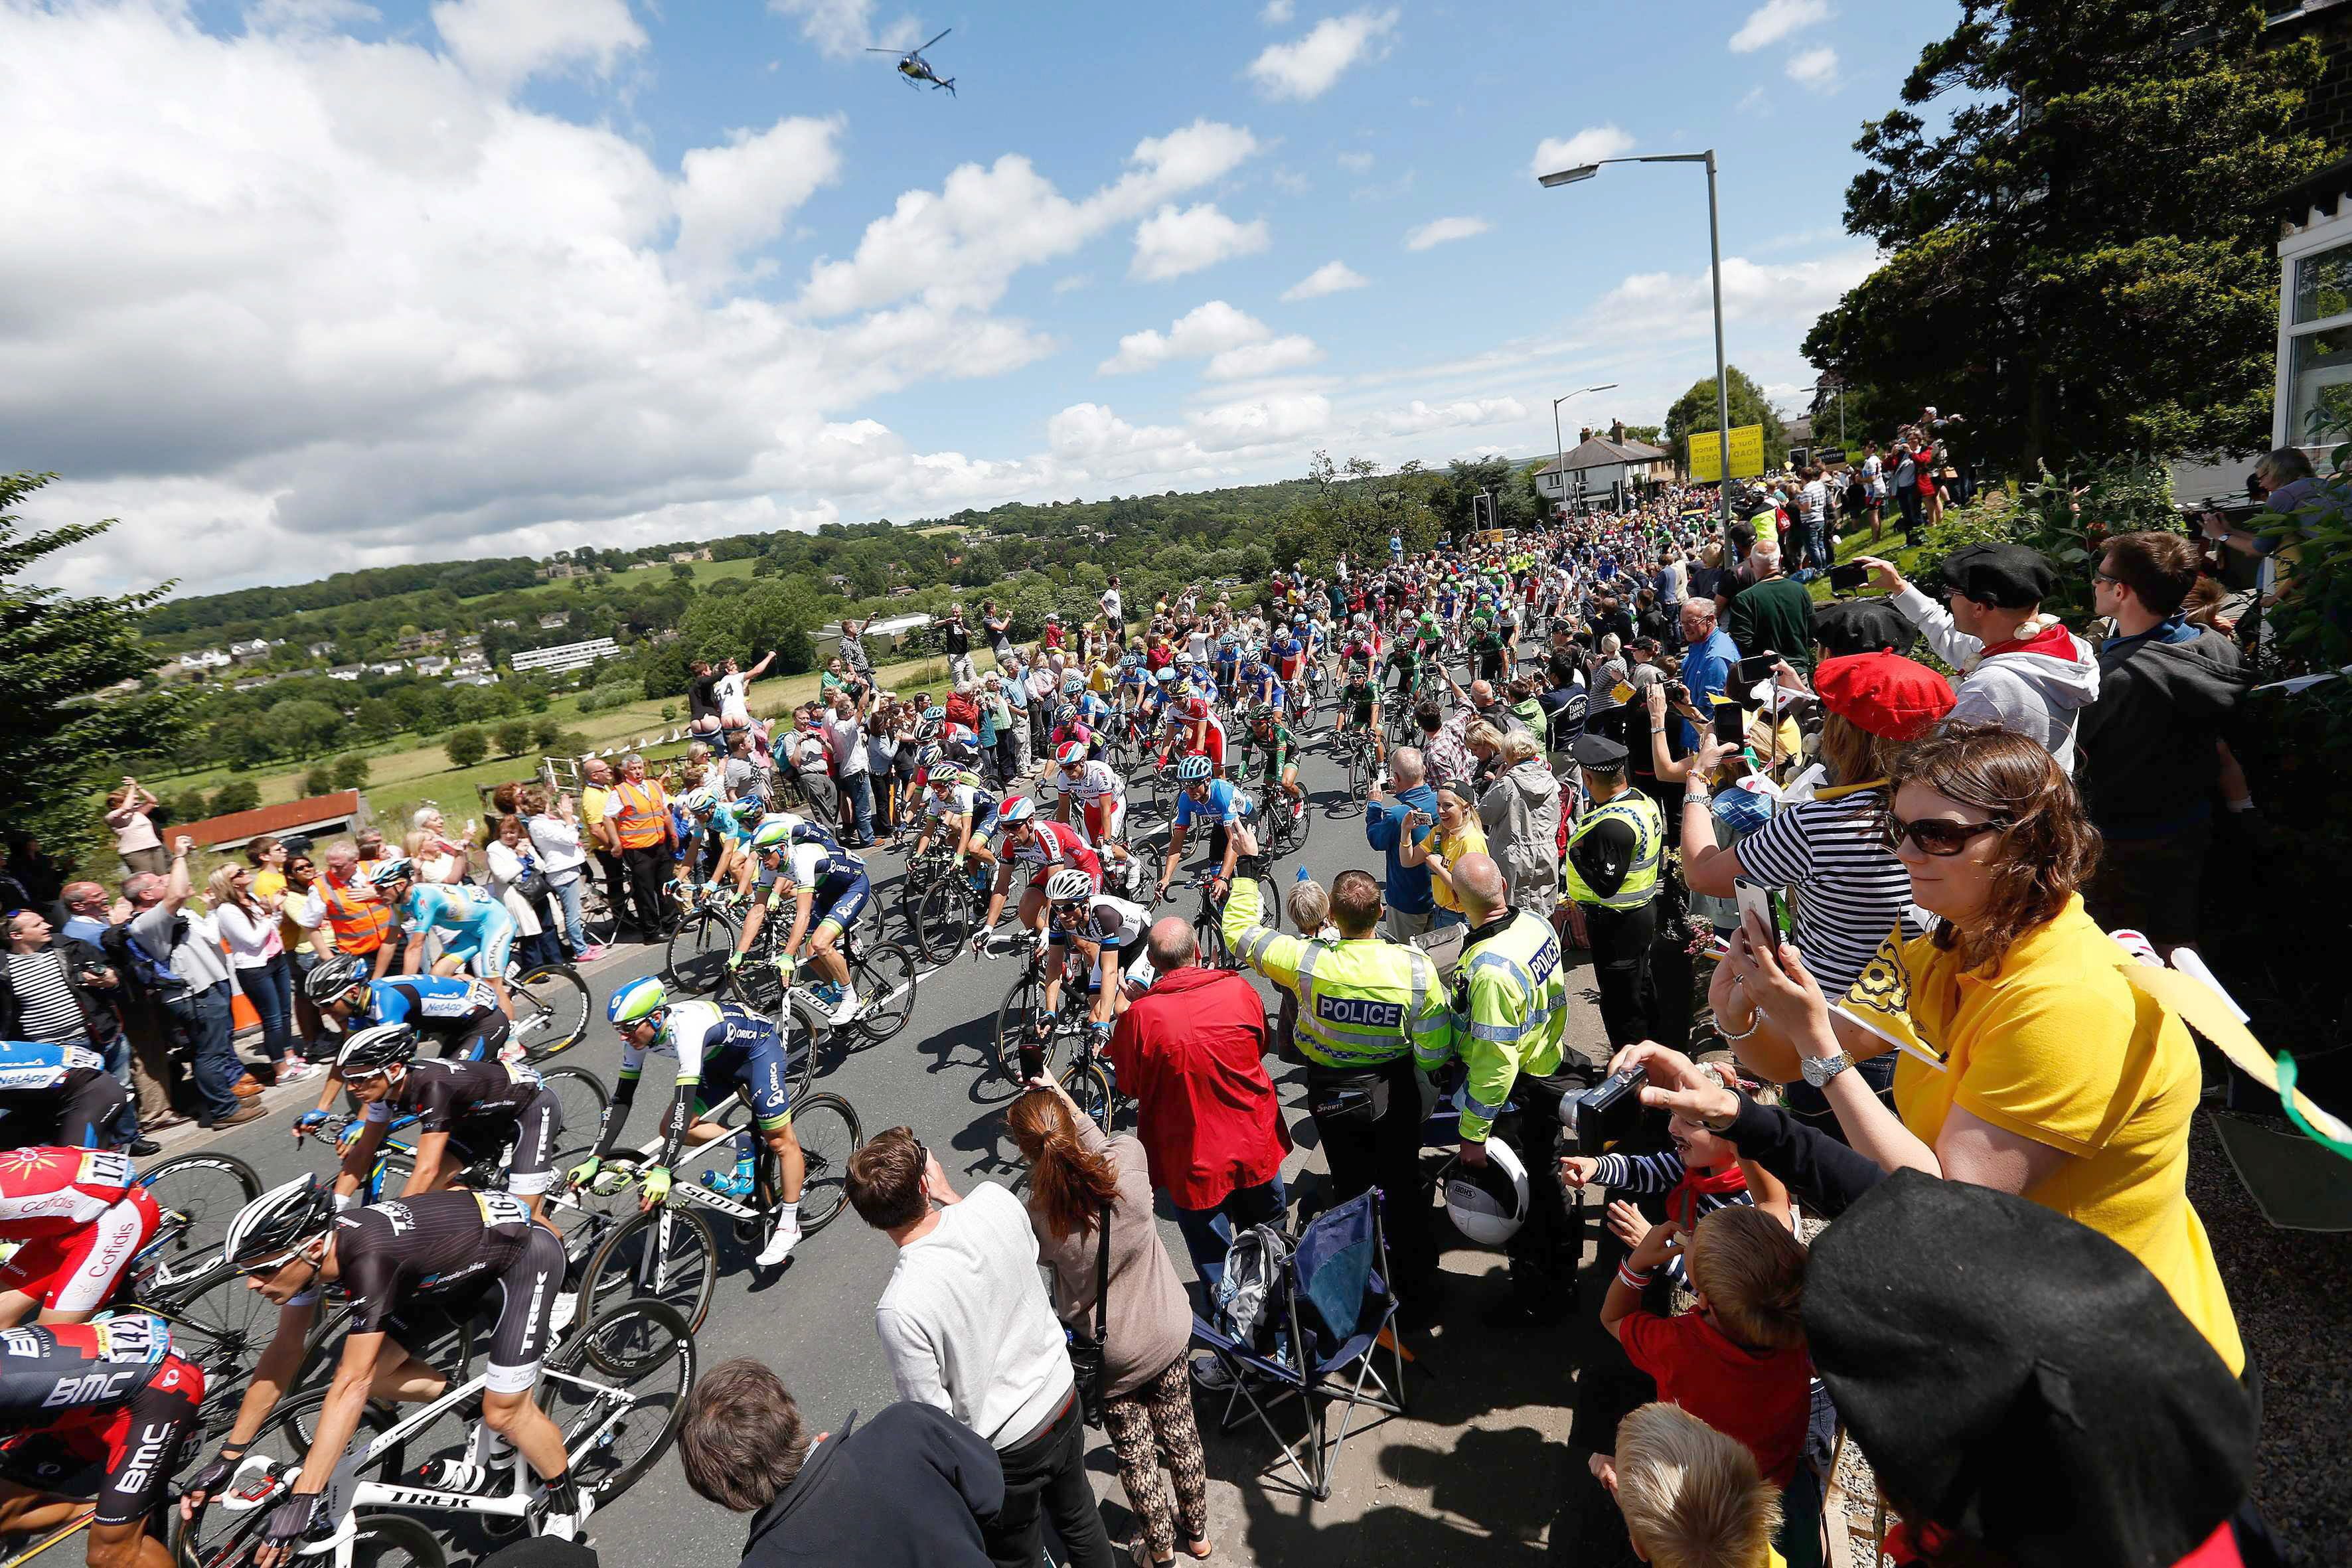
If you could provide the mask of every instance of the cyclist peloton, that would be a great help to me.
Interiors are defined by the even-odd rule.
[[[167,1324],[152,1316],[134,1313],[99,1322],[10,1329],[0,1336],[0,1535],[43,1534],[68,1524],[90,1506],[88,1485],[68,1485],[94,1476],[96,1505],[85,1550],[88,1568],[169,1568],[174,1558],[148,1528],[164,1503],[180,1449],[195,1435],[205,1380],[201,1370],[175,1353]]]
[[[1376,770],[1385,768],[1385,746],[1381,725],[1383,710],[1380,690],[1364,663],[1350,660],[1338,700],[1334,725],[1335,737],[1358,729],[1368,738]]]
[[[506,1192],[527,1202],[534,1217],[546,1224],[545,1194],[553,1183],[553,1153],[563,1124],[560,1102],[533,1069],[494,1060],[415,1059],[418,1035],[405,1024],[389,1024],[355,1032],[343,1045],[335,1062],[336,1073],[362,1106],[360,1128],[347,1143],[334,1187],[337,1209],[352,1206],[396,1116],[414,1116],[417,1129],[411,1170],[400,1195],[404,1198],[452,1186],[462,1171],[478,1161],[498,1157],[512,1145],[506,1165]],[[327,1122],[328,1112],[313,1109],[297,1121],[296,1136]]]
[[[370,874],[371,882],[394,911],[406,935],[406,973],[414,976],[422,971],[425,935],[436,930],[443,932],[441,954],[433,966],[436,975],[454,975],[463,970],[488,983],[497,994],[501,1010],[511,1019],[512,1008],[505,986],[515,931],[513,919],[500,903],[478,885],[425,884],[415,881],[413,860],[400,856],[377,865]],[[378,976],[389,963],[389,956],[379,959]]]
[[[764,1142],[778,1160],[780,1197],[775,1231],[755,1260],[760,1268],[780,1267],[801,1238],[798,1212],[805,1172],[804,1157],[792,1126],[792,1100],[785,1047],[774,1026],[745,1006],[691,999],[672,1003],[657,977],[646,976],[625,984],[608,1003],[608,1016],[624,1041],[621,1067],[592,1155],[566,1173],[574,1187],[592,1181],[614,1149],[628,1117],[646,1055],[669,1055],[677,1063],[676,1089],[662,1124],[662,1150],[640,1180],[639,1206],[648,1212],[667,1199],[680,1153],[730,1135],[730,1130],[707,1118],[710,1107],[740,1088]],[[753,1156],[746,1144],[731,1177],[704,1176],[710,1190],[740,1200],[755,1191]]]
[[[136,1183],[131,1159],[121,1152],[58,1146],[20,1148],[0,1154],[0,1240],[16,1247],[0,1272],[0,1328],[12,1328],[32,1318],[41,1324],[86,1322],[110,1300],[135,1256],[153,1238],[161,1215],[147,1188]]]
[[[780,972],[788,976],[804,941],[821,981],[794,990],[837,1028],[855,1021],[860,1006],[842,945],[845,932],[870,898],[871,885],[862,858],[842,848],[826,829],[788,812],[765,818],[752,837],[753,849],[761,863],[756,886],[769,893],[748,909],[735,950],[727,963],[730,973],[740,967],[771,915],[788,898],[793,901],[793,922],[775,962]]]
[[[106,1069],[103,1056],[84,1047],[26,1041],[0,1041],[0,1144],[12,1148],[31,1146],[116,1147],[121,1142],[112,1130],[129,1098],[119,1081]]]
[[[912,853],[919,857],[929,849],[934,834],[952,833],[956,838],[955,854],[960,862],[977,868],[993,868],[995,857],[985,840],[996,825],[1000,798],[986,789],[977,773],[969,769],[934,764],[926,776],[923,824]]]
[[[1144,957],[1151,912],[1143,906],[1097,889],[1082,870],[1067,867],[1048,878],[1045,891],[1049,908],[1048,944],[1054,948],[1073,947],[1089,964],[1090,1023],[1098,1048],[1106,1045],[1117,1014],[1128,1005],[1121,981]],[[1055,961],[1045,967],[1045,997],[1034,1027],[1033,1039],[1042,1043],[1060,1005],[1065,964]],[[1043,1073],[1043,1058],[1034,1046],[1024,1046],[1021,1064],[1024,1082]]]
[[[541,1534],[576,1540],[594,1502],[573,1483],[562,1435],[532,1397],[566,1267],[562,1242],[514,1195],[461,1189],[436,1191],[336,1213],[333,1188],[307,1174],[252,1200],[230,1224],[224,1256],[250,1286],[279,1308],[278,1322],[219,1453],[191,1478],[181,1502],[184,1519],[221,1491],[302,1364],[321,1297],[331,1289],[353,1306],[344,1345],[301,1468],[264,1527],[266,1543],[254,1558],[257,1568],[279,1568],[329,1520],[319,1518],[321,1494],[358,1431],[367,1401],[428,1403],[447,1392],[447,1381],[423,1352],[459,1321],[495,1307],[483,1397],[483,1421],[466,1458],[441,1461],[431,1483],[444,1489],[478,1494],[496,1482],[517,1449],[542,1486],[532,1510]]]
[[[1264,707],[1253,711],[1245,755],[1255,757],[1269,790],[1278,784],[1288,801],[1290,816],[1295,820],[1304,816],[1306,795],[1297,775],[1297,746],[1294,735],[1275,708]]]

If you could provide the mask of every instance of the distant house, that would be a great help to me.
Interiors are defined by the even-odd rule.
[[[712,560],[712,553],[708,547],[696,550],[674,552],[669,554],[668,559],[672,563],[688,563],[698,562],[708,562]]]
[[[586,569],[569,563],[555,563],[535,570],[535,576],[541,580],[561,580],[586,574]]]
[[[481,648],[483,639],[479,634],[468,634],[457,637],[451,646],[459,652]]]
[[[448,657],[436,654],[420,657],[415,662],[414,667],[418,676],[429,678],[444,675],[449,670],[452,661]]]
[[[483,623],[488,627],[512,629],[518,628],[519,623],[513,618],[493,617]]]
[[[570,617],[564,611],[540,615],[537,622],[538,627],[542,630],[559,629],[568,625]]]
[[[228,653],[232,661],[239,663],[250,662],[267,658],[270,652],[270,644],[265,639],[256,638],[246,641],[234,641],[229,645]]]
[[[457,656],[454,671],[457,675],[478,675],[488,669],[488,660],[479,650],[472,650]]]
[[[656,563],[648,560],[641,560],[632,563],[628,569],[633,572],[649,570]]]
[[[256,838],[267,835],[284,838],[301,834],[314,839],[357,831],[371,825],[373,819],[362,792],[352,790],[239,812],[170,827],[173,836],[185,834],[201,847],[218,853],[237,850]]]
[[[312,658],[330,658],[334,654],[336,645],[331,641],[320,641],[309,644],[306,647],[306,654]]]
[[[257,675],[239,679],[234,683],[233,689],[240,692],[257,689],[271,684],[276,678],[268,675]]]
[[[1612,440],[1586,432],[1580,444],[1538,470],[1535,479],[1539,491],[1547,500],[1561,504],[1625,493],[1635,484],[1669,479],[1674,473],[1674,458],[1669,452],[1639,442]]]
[[[536,670],[561,673],[587,667],[600,659],[617,656],[618,648],[613,637],[606,637],[579,642],[516,652],[509,662],[517,674]]]
[[[227,668],[233,661],[229,654],[218,648],[206,648],[180,655],[177,662],[181,668],[190,670],[205,670]]]
[[[362,664],[333,667],[327,673],[329,679],[355,682],[360,679],[365,668]]]
[[[829,576],[827,581],[830,585],[836,588],[845,588],[849,584],[850,579],[845,574],[834,574]]]
[[[364,667],[371,673],[388,676],[397,675],[406,672],[408,666],[404,660],[373,661]]]

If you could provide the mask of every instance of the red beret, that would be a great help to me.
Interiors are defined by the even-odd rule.
[[[1957,698],[1944,676],[1912,659],[1889,652],[1871,652],[1824,659],[1815,670],[1814,689],[1826,708],[1874,736],[1900,741],[1917,739],[1952,710]]]

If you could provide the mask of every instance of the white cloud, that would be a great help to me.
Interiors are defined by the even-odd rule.
[[[1769,111],[1769,102],[1767,89],[1759,85],[1752,88],[1734,104],[1735,110],[1741,112]]]
[[[1287,25],[1293,19],[1295,13],[1294,0],[1268,0],[1260,12],[1260,21],[1268,26]]]
[[[1835,49],[1827,46],[1822,46],[1798,53],[1789,60],[1785,68],[1788,78],[1811,90],[1822,93],[1832,90],[1836,88],[1839,61]]]
[[[890,215],[869,223],[852,258],[814,265],[801,299],[806,309],[825,317],[919,296],[936,309],[982,309],[997,302],[1015,271],[1067,255],[1118,223],[1141,216],[1167,198],[1222,176],[1257,150],[1248,130],[1202,120],[1171,134],[1138,142],[1128,173],[1080,201],[1064,197],[1023,155],[1006,154],[989,166],[968,163],[952,170],[940,190],[903,193]]]
[[[1099,374],[1118,374],[1150,369],[1173,358],[1211,356],[1243,345],[1265,342],[1275,335],[1263,322],[1221,300],[1207,301],[1174,321],[1167,334],[1151,328],[1121,337],[1118,354],[1097,366]]]
[[[440,0],[430,8],[435,27],[453,56],[477,80],[500,89],[548,70],[584,65],[599,76],[609,74],[621,55],[644,47],[649,42],[622,0]]]
[[[1321,21],[1304,37],[1290,43],[1267,47],[1246,68],[1264,96],[1306,101],[1320,96],[1350,67],[1392,31],[1401,14],[1395,7],[1376,13],[1368,8]]]
[[[518,553],[983,506],[1021,495],[1079,493],[1101,476],[1049,450],[1008,460],[919,448],[865,414],[871,401],[919,383],[998,374],[1055,348],[1034,325],[990,313],[1013,275],[1136,221],[1251,155],[1248,132],[1203,122],[1141,142],[1118,179],[1066,197],[1020,158],[956,171],[940,190],[912,192],[866,230],[856,255],[816,268],[791,304],[738,287],[780,252],[800,202],[838,170],[841,126],[787,116],[656,158],[636,139],[517,101],[531,72],[626,68],[635,47],[610,11],[583,2],[539,32],[491,25],[546,14],[467,5],[441,12],[442,33],[326,37],[337,11],[282,4],[271,29],[211,32],[178,4],[94,4],[0,6],[0,177],[19,230],[0,254],[0,318],[15,373],[0,382],[0,426],[30,464],[68,475],[26,507],[36,525],[116,515],[115,532],[46,562],[43,580],[89,592],[183,578],[189,592],[310,576],[326,568]],[[1246,459],[1249,419],[1235,413],[1184,436],[1220,471]]]
[[[1491,225],[1482,218],[1472,216],[1452,216],[1435,220],[1414,228],[1408,233],[1405,243],[1409,250],[1423,251],[1442,244],[1474,237],[1489,231]]]
[[[1726,320],[1788,326],[1792,331],[1810,323],[1874,268],[1875,254],[1863,246],[1815,259],[1782,264],[1759,264],[1741,257],[1727,258],[1722,277]],[[1629,276],[1591,308],[1588,317],[1595,330],[1617,340],[1696,337],[1712,333],[1712,292],[1707,270],[1686,274],[1652,273]]]
[[[920,43],[927,36],[912,16],[902,16],[885,27],[875,23],[873,0],[769,0],[770,10],[797,21],[804,37],[828,58],[842,58],[856,56],[868,47],[905,49]]]
[[[1376,163],[1375,155],[1367,151],[1352,151],[1339,153],[1336,160],[1339,166],[1352,173],[1360,174],[1369,172]]]
[[[1280,190],[1286,194],[1295,195],[1307,194],[1312,187],[1311,180],[1303,174],[1283,167],[1276,167],[1271,174],[1272,183]]]
[[[1566,138],[1548,138],[1540,141],[1530,162],[1530,172],[1538,175],[1616,157],[1630,152],[1635,143],[1633,137],[1613,123],[1583,129]]]
[[[1381,422],[1385,433],[1400,436],[1423,434],[1444,429],[1484,426],[1526,419],[1528,414],[1527,406],[1513,396],[1460,401],[1435,406],[1416,398],[1404,408],[1391,412]]]
[[[1171,202],[1138,226],[1129,277],[1148,281],[1164,280],[1199,270],[1232,258],[1265,250],[1270,242],[1268,225],[1262,219],[1240,224],[1210,203],[1198,204],[1180,211]]]
[[[1753,52],[1828,19],[1832,14],[1828,0],[1769,0],[1751,13],[1728,41],[1731,51],[1738,53]]]
[[[1091,286],[1094,281],[1090,274],[1079,273],[1066,276],[1055,280],[1051,290],[1055,296],[1084,289]]]
[[[1368,286],[1369,281],[1340,260],[1333,260],[1318,268],[1281,295],[1283,301],[1292,302],[1317,298]]]
[[[1309,338],[1293,333],[1265,342],[1229,349],[1213,356],[1204,373],[1212,380],[1240,380],[1277,374],[1318,363],[1324,357],[1321,349]]]
[[[715,283],[726,279],[735,258],[776,238],[788,216],[820,186],[833,183],[841,166],[836,142],[843,121],[837,117],[826,121],[794,119],[780,121],[762,133],[738,129],[728,146],[690,150],[681,161],[682,183],[676,198],[679,229],[672,251],[677,268],[687,276]]]
[[[1203,479],[1233,474],[1242,463],[1277,454],[1331,426],[1330,402],[1320,394],[1296,394],[1256,398],[1217,405],[1189,415],[1181,426],[1134,426],[1103,405],[1086,402],[1063,408],[1047,422],[1047,439],[1053,459],[1106,480],[1139,475]]]

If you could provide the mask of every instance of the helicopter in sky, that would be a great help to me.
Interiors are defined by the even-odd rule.
[[[922,50],[932,47],[952,32],[951,26],[916,48],[904,52],[898,59],[897,68],[910,88],[927,82],[936,89],[944,89],[955,97],[955,79],[938,77],[929,63],[923,58]],[[899,55],[899,50],[885,47],[868,47],[866,51]]]

